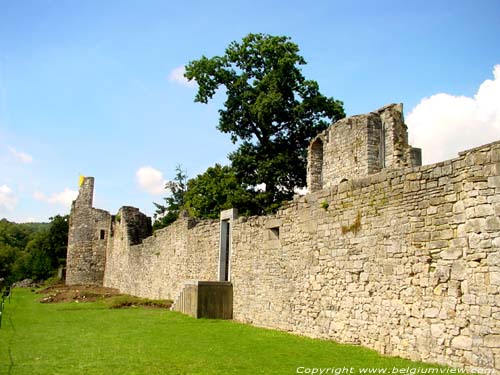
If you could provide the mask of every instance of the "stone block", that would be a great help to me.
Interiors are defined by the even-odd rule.
[[[446,328],[445,329],[445,324],[441,323],[436,323],[438,324],[431,324],[431,334],[434,338],[438,338],[442,336],[445,332]]]
[[[282,226],[282,220],[278,219],[270,219],[266,221],[265,228],[269,229],[274,228],[276,228]]]
[[[463,256],[463,252],[462,248],[448,248],[440,253],[442,259],[449,260],[453,260],[458,259]]]
[[[467,336],[455,336],[451,341],[451,347],[453,348],[465,350],[471,350],[472,348],[472,338]]]
[[[491,231],[495,231],[500,230],[500,219],[497,217],[499,216],[491,216],[486,218],[486,227],[485,225],[486,230]]]
[[[454,238],[454,233],[452,229],[443,229],[445,230],[434,231],[431,236],[431,239],[434,240],[452,240],[450,239]]]
[[[500,188],[500,176],[492,176],[488,177],[488,186],[494,188]]]
[[[451,193],[453,194],[449,194],[445,196],[445,201],[448,202],[456,202],[457,200],[457,194],[455,193]]]
[[[500,286],[500,272],[490,272],[489,275],[489,280],[491,285],[493,285]]]
[[[492,310],[490,306],[485,305],[480,307],[480,316],[485,318],[489,318],[491,316],[491,312]]]
[[[486,219],[482,218],[478,218],[474,219],[471,219],[466,221],[465,226],[465,231],[469,233],[470,232],[481,232],[485,230],[486,226]]]
[[[464,294],[462,297],[462,301],[464,304],[471,305],[475,305],[476,303],[476,298],[474,294]]]
[[[453,212],[456,213],[461,213],[465,212],[465,209],[464,202],[460,200],[461,201],[456,202],[453,206]]]
[[[492,149],[490,152],[491,161],[494,162],[499,162],[500,160],[500,148],[495,148],[497,149]]]
[[[430,307],[432,308],[426,308],[424,311],[424,317],[429,318],[434,318],[438,317],[439,313],[439,309],[434,307]]]
[[[447,240],[436,240],[434,241],[430,241],[428,247],[429,245],[429,249],[439,249],[448,247],[449,243]]]
[[[486,335],[484,338],[484,346],[486,347],[498,349],[500,348],[500,334],[493,334],[489,335]]]
[[[430,240],[430,236],[431,236],[429,232],[416,232],[418,233],[413,233],[411,236],[411,241],[418,242],[425,242]]]
[[[492,206],[488,204],[483,204],[475,207],[475,210],[476,216],[481,217],[486,217],[492,215],[494,215],[494,211]]]

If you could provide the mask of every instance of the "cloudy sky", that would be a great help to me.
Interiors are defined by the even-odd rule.
[[[225,163],[227,154],[235,149],[228,136],[215,130],[221,97],[207,105],[192,102],[197,88],[183,79],[183,66],[191,60],[223,53],[228,43],[253,32],[290,36],[299,46],[308,64],[303,69],[305,77],[317,80],[323,93],[344,101],[348,116],[368,112],[391,102],[403,102],[412,145],[423,148],[424,164],[454,157],[458,151],[500,139],[500,2],[496,0],[431,2],[331,0],[309,2],[293,0],[281,1],[142,1],[0,0],[0,216],[13,221],[46,221],[51,215],[68,213],[71,200],[76,196],[79,174],[96,177],[95,205],[114,212],[122,205],[132,205],[151,215],[154,201],[161,201],[165,181],[173,177],[175,166],[180,163],[192,177],[216,163]]]

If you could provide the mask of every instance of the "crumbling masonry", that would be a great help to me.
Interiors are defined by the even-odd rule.
[[[500,369],[500,141],[460,153],[456,159],[420,167],[421,151],[409,146],[401,105],[390,105],[369,114],[348,118],[337,122],[310,143],[308,161],[308,194],[286,204],[275,215],[258,217],[238,217],[235,209],[222,212],[220,221],[182,217],[170,226],[151,234],[151,220],[133,207],[122,207],[115,216],[92,207],[93,178],[85,178],[71,212],[67,268],[67,284],[92,283],[117,288],[122,292],[145,297],[178,299],[193,281],[230,281],[233,287],[233,318],[239,321],[310,336],[364,345],[386,354],[461,367],[473,372],[491,373]]]

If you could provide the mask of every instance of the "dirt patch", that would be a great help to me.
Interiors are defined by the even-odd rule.
[[[38,294],[44,294],[45,296],[39,301],[42,303],[73,302],[93,302],[97,300],[105,299],[116,296],[121,295],[116,289],[102,287],[89,285],[74,285],[70,286],[62,284],[56,284],[37,291]]]

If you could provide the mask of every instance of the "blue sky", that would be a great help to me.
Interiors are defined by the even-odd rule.
[[[13,221],[46,221],[51,215],[69,213],[69,203],[74,196],[80,174],[96,177],[95,206],[115,212],[122,204],[135,206],[150,215],[153,211],[153,201],[161,202],[163,182],[173,177],[176,164],[182,164],[191,178],[215,163],[225,163],[227,154],[235,149],[228,136],[217,131],[217,111],[221,104],[221,97],[207,105],[192,102],[197,88],[179,79],[179,67],[204,55],[222,55],[227,45],[251,32],[290,36],[298,45],[308,64],[303,68],[304,76],[318,81],[322,93],[344,101],[347,115],[369,112],[391,102],[403,102],[413,146],[423,147],[424,161],[431,162],[450,157],[465,148],[500,139],[500,65],[500,4],[499,0],[410,2],[402,1],[183,1],[23,1],[0,0],[0,216]]]

